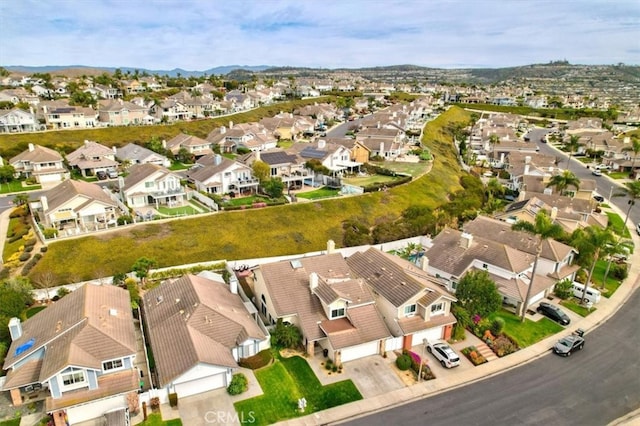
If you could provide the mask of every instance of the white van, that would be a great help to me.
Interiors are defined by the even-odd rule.
[[[590,302],[594,304],[598,303],[601,297],[600,291],[594,288],[590,287],[586,290],[585,300]],[[584,289],[584,284],[579,283],[574,281],[572,284],[572,288],[574,296],[581,299],[583,295]]]

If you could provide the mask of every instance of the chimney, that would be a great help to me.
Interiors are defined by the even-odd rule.
[[[384,142],[380,142],[379,155],[382,157],[384,157]]]
[[[238,280],[235,274],[233,276],[232,274],[229,280],[230,290],[232,294],[238,294]]]
[[[428,272],[429,266],[429,260],[427,256],[425,255],[423,255],[420,262],[420,266],[423,271]]]
[[[259,150],[257,151],[255,151],[255,161],[261,161],[261,155]]]
[[[84,140],[84,145],[85,147],[88,146],[90,141],[88,140]]]
[[[40,198],[42,210],[44,212],[48,211],[48,200],[46,195],[42,195]]]
[[[115,146],[113,146],[112,149],[114,155],[117,155],[117,147]]]
[[[380,129],[381,127],[381,123],[379,120],[377,123],[377,128]]]
[[[317,273],[313,272],[309,275],[309,284],[311,292],[312,293],[314,293],[314,290],[317,288],[318,284],[318,277]]]
[[[233,125],[234,125],[233,121],[229,121],[229,129],[233,129]]]
[[[319,141],[318,139],[318,148],[320,149],[324,149],[326,145],[326,141],[324,139],[320,139]]]
[[[29,143],[28,146],[29,151],[32,152],[34,151],[35,147],[32,143]]]
[[[14,318],[11,318],[8,324],[9,329],[12,342],[18,339],[22,336],[23,333],[20,319],[16,317],[12,317]]]
[[[529,164],[531,161],[531,156],[525,156],[525,164]]]
[[[555,220],[557,216],[558,210],[558,208],[554,206],[553,208],[552,206],[550,217],[553,220]]]
[[[524,201],[524,199],[525,201],[526,191],[522,190],[524,191],[520,191],[518,197],[518,201]]]
[[[529,164],[525,164],[524,171],[524,173],[523,173],[525,176],[529,174],[530,169],[530,165]]]
[[[466,249],[470,248],[473,240],[473,238],[472,234],[464,232],[461,233],[460,243],[460,247]]]
[[[163,149],[166,149],[167,147],[166,140],[163,139],[162,141],[162,145]]]
[[[220,154],[216,154],[214,158],[214,161],[216,166],[221,164],[222,160],[222,156]]]
[[[331,239],[327,241],[327,254],[331,254],[335,252],[335,242]]]
[[[220,134],[225,134],[226,132],[226,128],[225,126],[221,126],[220,129]]]

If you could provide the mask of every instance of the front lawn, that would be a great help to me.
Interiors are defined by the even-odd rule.
[[[560,302],[561,305],[581,316],[585,317],[597,309],[593,306],[590,310],[586,307],[580,304],[579,299],[571,298],[573,299],[564,300]]]
[[[343,181],[348,184],[356,186],[366,187],[375,184],[381,184],[385,183],[392,182],[401,178],[400,176],[394,177],[396,176],[376,175],[372,175],[359,177],[353,177],[345,178]]]
[[[630,235],[629,229],[624,226],[624,219],[620,217],[617,213],[610,212],[606,212],[609,219],[609,225],[617,235],[622,235],[623,238],[631,238],[631,233]]]
[[[175,419],[164,421],[160,413],[153,413],[148,415],[147,420],[137,424],[140,426],[182,426],[182,421],[179,419]]]
[[[625,179],[629,178],[629,173],[627,172],[609,172],[608,175],[610,178],[615,179]]]
[[[614,294],[621,284],[621,282],[615,278],[614,278],[612,273],[614,268],[618,265],[612,262],[607,278],[605,286],[606,291],[602,291],[602,296],[609,298]],[[602,290],[602,280],[604,276],[607,266],[608,261],[604,260],[599,260],[596,264],[591,280],[593,284],[596,289]]]
[[[3,194],[19,192],[29,191],[42,189],[41,185],[33,185],[23,186],[23,181],[17,180],[9,182],[0,184],[0,194]]]
[[[323,387],[305,359],[296,356],[289,358],[283,358],[268,367],[255,371],[255,375],[264,393],[260,396],[237,402],[234,405],[240,418],[250,418],[255,417],[255,425],[266,425],[275,423],[282,420],[301,416],[354,401],[362,399],[362,396],[351,380],[346,380]],[[307,406],[303,414],[298,409],[298,400],[304,397],[307,401]]]
[[[562,326],[545,317],[536,322],[528,319],[523,323],[518,315],[502,310],[489,316],[490,322],[497,317],[501,318],[505,321],[504,332],[514,339],[520,348],[524,348],[560,331],[564,329]]]
[[[427,172],[427,171],[430,166],[430,162],[423,161],[416,163],[405,162],[385,161],[382,165],[383,168],[394,171],[398,173],[404,173],[409,174],[415,178],[422,175]]]
[[[197,214],[199,213],[196,209],[189,205],[177,207],[172,208],[161,206],[157,209],[160,214],[164,216],[180,216]]]

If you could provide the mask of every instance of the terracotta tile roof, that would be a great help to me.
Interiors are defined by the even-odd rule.
[[[425,321],[421,316],[417,315],[410,317],[406,317],[398,319],[398,323],[404,335],[408,335],[425,330],[431,329],[435,327],[439,327],[444,325],[455,324],[458,320],[451,314],[446,315],[440,315],[434,317],[428,321]]]
[[[330,304],[339,299],[347,300],[350,305],[360,305],[366,303],[370,303],[374,301],[373,297],[368,287],[364,281],[360,279],[350,279],[336,282],[326,281],[320,277],[318,285],[314,292],[326,305]]]
[[[139,387],[139,380],[138,371],[134,369],[121,372],[102,375],[98,377],[98,387],[92,390],[85,388],[74,391],[63,393],[62,397],[56,398],[48,397],[45,402],[45,408],[47,412],[50,412],[83,404],[91,401],[100,399],[137,390]]]
[[[98,369],[102,368],[101,361],[136,354],[136,341],[128,291],[112,286],[98,286],[89,284],[81,287],[32,317],[22,324],[23,333],[21,337],[13,342],[5,360],[4,369],[8,369],[44,347],[45,351],[38,380],[43,382],[69,365],[75,365]],[[31,338],[34,342],[27,350],[21,351],[17,349],[28,343]]]
[[[10,389],[35,383],[39,383],[40,373],[42,366],[42,359],[38,359],[36,360],[28,361],[18,369],[14,370],[9,370],[6,375],[6,380],[3,386],[6,389]]]
[[[143,164],[135,164],[129,168],[129,175],[125,178],[124,183],[123,191],[126,191],[141,182],[149,178],[156,173],[158,173],[158,179],[173,173],[163,166],[149,163]]]
[[[264,340],[266,335],[246,308],[239,295],[231,293],[226,284],[195,275],[186,275],[174,281],[166,282],[146,293],[143,300],[143,311],[149,334],[149,339],[156,363],[156,367],[160,384],[164,386],[199,363],[231,367],[238,367],[232,353],[232,349],[249,339]]]
[[[9,163],[12,164],[22,161],[29,161],[32,163],[57,162],[64,161],[61,155],[53,149],[38,145],[33,145],[33,150],[28,149],[10,159]]]
[[[326,320],[321,322],[320,326],[327,336],[331,344],[334,349],[340,349],[390,337],[391,335],[374,304],[367,304],[367,305],[356,307],[349,307],[347,310],[347,318],[343,318],[335,320]]]

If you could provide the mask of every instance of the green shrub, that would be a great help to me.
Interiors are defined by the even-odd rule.
[[[238,373],[233,375],[231,382],[227,388],[227,392],[231,395],[238,395],[244,392],[248,389],[248,381],[245,375],[241,373]]]
[[[23,262],[26,262],[31,256],[31,254],[32,253],[24,251],[19,257],[19,260]]]
[[[496,317],[491,323],[490,328],[491,333],[495,336],[499,335],[503,330],[505,325],[505,321],[501,318],[500,317]]]
[[[43,253],[47,252],[48,248],[47,246],[43,246],[40,248],[40,252]]]
[[[177,393],[169,393],[168,395],[169,403],[171,407],[177,407],[178,403],[178,397]]]
[[[24,249],[25,252],[29,253],[33,251],[34,247],[35,246],[25,246]]]
[[[133,219],[132,216],[128,215],[124,215],[117,218],[117,224],[120,225],[129,224],[133,223]]]
[[[325,364],[325,369],[327,370],[331,370],[333,366],[333,361],[330,359],[328,359]]]
[[[58,230],[54,228],[45,228],[43,231],[43,235],[45,239],[49,239],[54,238],[58,235]]]
[[[564,279],[556,284],[554,288],[554,294],[558,297],[562,299],[567,299],[573,295],[572,286],[572,281],[569,279]]]
[[[401,354],[396,360],[396,366],[397,366],[399,370],[404,371],[408,370],[411,367],[412,361],[410,356],[406,354]]]
[[[37,243],[37,239],[35,238],[31,238],[24,243],[25,247],[32,247]]]
[[[622,281],[623,280],[627,278],[628,274],[628,269],[627,264],[612,264],[611,269],[611,276],[618,280]]]
[[[502,334],[495,339],[491,344],[491,349],[495,352],[497,356],[502,357],[517,351],[518,347],[508,336]]]

